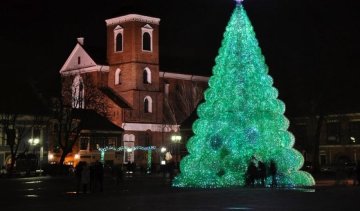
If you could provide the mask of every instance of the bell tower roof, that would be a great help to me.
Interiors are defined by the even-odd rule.
[[[107,26],[111,25],[118,24],[131,21],[135,21],[142,22],[150,24],[154,24],[159,25],[160,19],[161,18],[149,17],[151,16],[146,16],[135,14],[129,14],[127,15],[121,16],[105,20]]]

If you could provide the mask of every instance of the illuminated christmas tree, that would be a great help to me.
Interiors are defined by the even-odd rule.
[[[278,99],[278,91],[273,86],[273,80],[268,74],[268,69],[263,56],[250,21],[242,5],[241,0],[237,0],[237,4],[226,29],[220,50],[216,60],[216,64],[213,69],[213,75],[209,81],[209,87],[205,93],[205,102],[199,106],[197,112],[199,117],[193,125],[194,136],[188,142],[187,147],[189,155],[183,158],[180,165],[180,173],[173,182],[173,186],[182,187],[216,187],[239,186],[245,185],[246,173],[249,163],[253,158],[269,166],[271,161],[275,161],[277,168],[277,184],[281,186],[310,186],[315,184],[314,180],[309,173],[299,170],[303,164],[303,156],[293,148],[294,142],[294,137],[288,130],[289,122],[284,115],[286,105]],[[269,176],[266,180],[267,187],[271,184],[271,180]]]

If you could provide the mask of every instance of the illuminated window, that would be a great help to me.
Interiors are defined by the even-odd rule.
[[[80,150],[88,150],[89,138],[81,138],[80,141]]]
[[[147,66],[143,71],[143,83],[146,84],[151,84],[151,72],[149,68]]]
[[[127,148],[124,152],[124,157],[123,159],[124,163],[130,162],[134,162],[134,150],[132,149],[135,145],[135,135],[133,134],[125,134],[123,138],[123,142],[125,148]]]
[[[77,75],[74,79],[72,86],[72,107],[75,108],[84,108],[84,86],[82,78],[81,79],[80,75]]]
[[[353,144],[359,144],[360,142],[360,121],[353,121],[349,123],[349,136],[348,143]]]
[[[117,85],[121,84],[121,70],[118,68],[115,72],[115,85]]]

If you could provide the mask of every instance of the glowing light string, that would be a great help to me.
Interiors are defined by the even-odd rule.
[[[157,149],[156,146],[146,146],[148,147],[138,146],[131,147],[125,146],[115,147],[111,146],[107,146],[102,148],[100,147],[96,148],[100,151],[100,158],[102,163],[104,163],[105,157],[105,152],[108,151],[123,151],[132,152],[136,150],[147,151],[147,172],[150,173],[151,166],[152,160],[152,151]]]
[[[129,147],[127,146],[114,147],[112,146],[107,146],[102,148],[100,147],[96,148],[100,151],[104,151],[105,152],[110,150],[117,151],[126,151],[130,150],[131,151],[140,150],[145,151],[152,150],[156,150],[156,146],[146,146],[148,147],[140,146]]]

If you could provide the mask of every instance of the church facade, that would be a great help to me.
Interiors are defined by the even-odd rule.
[[[106,59],[98,59],[101,52],[93,51],[86,45],[83,38],[78,38],[76,45],[60,71],[62,83],[62,95],[64,103],[74,108],[93,110],[109,119],[113,124],[124,129],[117,142],[110,146],[132,148],[154,146],[151,156],[152,163],[160,163],[163,158],[161,148],[171,152],[176,157],[175,152],[172,147],[172,136],[180,134],[180,123],[189,116],[203,97],[203,92],[207,86],[208,77],[193,75],[165,72],[160,70],[159,57],[159,25],[160,19],[136,14],[131,14],[106,20],[107,33]],[[112,163],[121,163],[134,162],[141,165],[145,165],[149,158],[148,151],[134,150],[126,150],[119,152],[109,150],[105,155],[105,161]],[[79,158],[85,157],[100,158],[98,150],[80,146],[87,146],[79,141],[75,150],[71,155],[75,155]],[[98,145],[98,147],[105,147],[109,141]],[[86,145],[93,145],[93,142]]]

